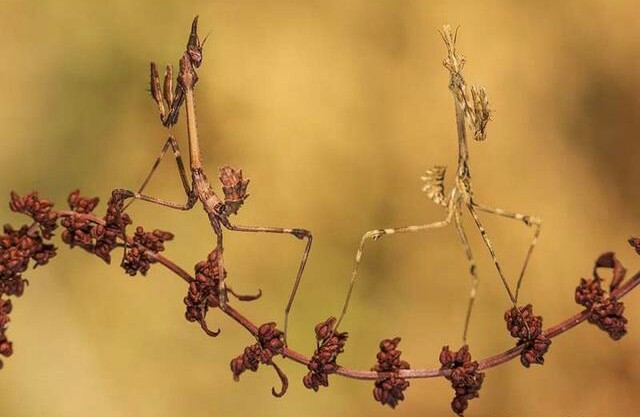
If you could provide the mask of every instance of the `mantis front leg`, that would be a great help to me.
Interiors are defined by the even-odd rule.
[[[192,208],[196,200],[191,187],[177,141],[174,137],[170,135],[164,145],[159,155],[153,165],[149,173],[139,188],[137,192],[119,189],[113,192],[125,198],[133,198],[130,202],[125,205],[125,209],[133,203],[137,199],[150,202],[172,208],[183,210],[188,210]],[[171,147],[175,158],[178,170],[185,193],[187,197],[187,202],[183,204],[170,202],[154,197],[141,194],[149,182],[167,152],[170,146]]]

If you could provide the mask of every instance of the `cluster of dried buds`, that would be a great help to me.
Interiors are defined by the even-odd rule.
[[[58,213],[52,209],[54,204],[50,201],[45,199],[40,199],[37,192],[32,192],[21,198],[17,193],[11,191],[11,196],[9,206],[12,211],[30,216],[39,227],[44,238],[49,239],[53,236],[53,232],[57,227]]]
[[[130,216],[124,212],[124,200],[119,196],[114,193],[107,204],[107,211],[104,218],[105,226],[100,225],[95,228],[97,233],[94,251],[95,254],[105,260],[105,262],[110,263],[110,253],[116,246],[118,237],[125,236],[125,230],[126,226],[132,223]]]
[[[10,320],[9,315],[12,309],[11,300],[5,299],[0,295],[0,356],[8,357],[12,354],[13,350],[12,343],[8,339],[6,335],[7,326]],[[3,364],[2,360],[0,360],[0,369],[2,368]]]
[[[226,272],[222,264],[222,251],[217,246],[208,256],[206,260],[198,262],[195,266],[195,279],[190,282],[188,292],[183,301],[186,307],[185,318],[191,322],[199,322],[205,332],[212,336],[217,336],[220,331],[212,331],[208,329],[205,319],[209,308],[215,308],[220,306],[220,291],[223,286],[223,282],[226,276]]]
[[[66,217],[61,220],[61,224],[65,229],[62,233],[61,237],[64,242],[72,248],[78,246],[84,249],[90,253],[94,252],[95,240],[100,230],[94,230],[98,226],[88,218],[84,216],[92,213],[99,201],[99,197],[89,198],[81,196],[79,190],[74,190],[68,197],[68,204],[72,211],[79,215]]]
[[[31,226],[22,226],[18,231],[8,224],[4,226],[4,233],[0,238],[0,292],[9,295],[21,295],[24,283],[20,274],[26,270],[31,258],[35,263],[34,267],[46,264],[56,253],[55,246],[45,241],[52,237],[57,224],[58,213],[52,209],[53,203],[45,199],[40,199],[36,192],[29,193],[24,198],[12,191],[9,207],[12,211],[28,215],[35,221]]]
[[[4,226],[4,234],[0,235],[0,295],[4,294],[8,296],[21,296],[27,281],[22,278],[22,274],[28,267],[31,260],[35,261],[34,268],[41,265],[45,265],[48,261],[56,255],[56,249],[54,245],[45,242],[42,236],[36,227],[23,226],[16,231],[12,226],[8,224]]]
[[[410,364],[400,358],[402,352],[396,348],[401,340],[400,336],[395,338],[382,340],[379,345],[380,351],[377,355],[377,364],[371,369],[379,373],[384,373],[384,376],[379,376],[374,383],[373,398],[383,405],[388,405],[392,408],[396,407],[400,401],[404,400],[404,392],[410,385],[409,381],[399,375],[400,370],[410,368]]]
[[[276,391],[272,388],[272,394],[277,397],[281,397],[285,394],[288,387],[288,379],[280,369],[273,361],[274,356],[281,355],[285,347],[283,338],[285,334],[276,328],[274,321],[260,326],[257,331],[257,342],[254,344],[245,348],[243,353],[231,361],[230,366],[235,381],[238,381],[241,374],[247,370],[256,371],[261,363],[273,367],[276,371],[282,383],[282,387],[280,391]]]
[[[97,223],[92,213],[99,201],[98,197],[92,198],[81,196],[78,189],[69,194],[68,201],[69,207],[76,215],[63,217],[61,224],[65,228],[61,235],[63,242],[72,248],[78,246],[102,259],[109,264],[111,260],[110,252],[116,247],[117,238],[124,235],[125,227],[132,223],[130,217],[123,211],[121,199],[112,197],[108,203],[106,215],[103,219],[104,223]]]
[[[579,285],[576,289],[575,296],[575,301],[579,304],[587,308],[589,312],[588,321],[607,333],[613,340],[617,340],[624,336],[627,332],[626,328],[627,320],[624,316],[624,304],[611,296],[611,292],[620,286],[626,274],[626,270],[615,256],[613,252],[607,252],[599,257],[596,261],[593,271],[593,278],[589,280],[582,278]],[[598,273],[598,268],[602,268],[613,269],[613,275],[608,294],[602,287],[603,280]]]
[[[111,263],[111,253],[118,245],[118,241],[126,241],[126,227],[132,223],[130,216],[124,212],[124,199],[119,195],[114,193],[108,202],[105,216],[99,219],[92,214],[100,199],[96,197],[90,198],[81,196],[79,190],[75,190],[68,196],[68,203],[74,215],[65,216],[61,221],[61,225],[66,229],[62,232],[62,240],[71,247],[78,246],[99,257],[107,263]],[[144,276],[155,261],[154,255],[164,250],[164,242],[173,239],[173,234],[159,230],[146,233],[142,227],[137,227],[130,245],[126,245],[126,251],[121,266],[129,275],[134,276],[139,272]]]
[[[49,242],[59,222],[63,227],[62,240],[71,247],[78,246],[110,263],[112,251],[119,245],[126,248],[122,266],[129,275],[146,274],[153,263],[157,262],[166,242],[174,238],[171,233],[159,230],[148,232],[138,226],[133,236],[128,237],[124,229],[133,222],[125,212],[124,200],[116,192],[111,196],[104,218],[93,215],[99,199],[83,197],[77,190],[69,195],[68,201],[71,211],[55,212],[51,201],[39,198],[36,192],[21,197],[15,193],[11,194],[10,209],[33,218],[33,223],[16,229],[6,224],[0,237],[0,357],[9,357],[14,349],[6,334],[12,308],[11,296],[21,296],[27,282],[22,276],[32,262],[34,267],[47,264],[56,254],[56,247]],[[627,271],[610,251],[596,260],[592,279],[581,279],[575,294],[576,302],[588,309],[581,315],[617,340],[626,334],[627,319],[623,315],[625,305],[616,298],[640,281],[640,272],[621,289]],[[238,295],[224,285],[227,273],[223,265],[221,246],[217,246],[204,260],[194,265],[195,277],[182,276],[190,283],[185,300],[187,321],[198,322],[208,335],[217,336],[220,332],[207,329],[206,318],[209,308],[221,308],[227,312],[234,310],[226,307],[228,293],[243,301],[251,301],[261,296]],[[244,349],[243,353],[231,361],[230,365],[235,381],[247,370],[256,371],[261,364],[273,367],[280,379],[283,387],[278,391],[272,390],[273,396],[283,396],[288,386],[287,378],[274,361],[275,356],[291,356],[285,345],[284,335],[273,322],[258,326],[237,319],[255,334],[257,341]],[[455,393],[451,406],[455,413],[462,415],[471,399],[478,397],[484,378],[477,361],[473,361],[466,345],[458,351],[452,351],[445,345],[439,357],[441,375],[450,381]],[[398,344],[402,340],[398,337],[381,341],[376,364],[373,368],[375,380],[373,396],[376,401],[394,408],[402,401],[409,384],[402,371],[411,367],[402,359]],[[317,391],[328,384],[328,376],[338,371],[337,357],[344,349],[349,334],[336,331],[336,319],[331,317],[315,326],[317,348],[307,363],[309,372],[303,378],[304,387]],[[508,331],[518,342],[521,363],[527,368],[532,364],[542,364],[552,340],[544,333],[542,317],[534,315],[532,305],[509,309],[504,315]],[[219,173],[225,196],[224,214],[235,214],[248,196],[246,192],[249,181],[243,179],[242,172],[225,166]],[[600,268],[612,269],[613,276],[607,292],[603,287],[603,278],[597,273]],[[482,107],[486,97],[472,90],[474,105]],[[640,255],[640,238],[630,238],[629,243]],[[478,121],[489,116],[487,112],[475,114]]]
[[[157,262],[154,255],[165,250],[164,242],[170,240],[174,237],[172,233],[156,229],[151,232],[145,232],[142,226],[138,226],[132,238],[135,245],[128,247],[125,256],[122,262],[122,266],[129,275],[134,276],[139,272],[144,276],[148,271],[151,264]]]
[[[303,383],[306,388],[318,391],[321,386],[328,387],[328,375],[334,373],[338,368],[336,361],[338,355],[343,352],[348,336],[348,332],[337,332],[334,327],[336,323],[335,317],[329,317],[328,319],[320,323],[315,326],[315,334],[317,343],[317,347],[308,365],[309,372],[303,377]]]
[[[31,261],[34,261],[34,268],[48,263],[56,254],[56,247],[48,242],[57,226],[58,213],[53,210],[53,204],[48,200],[39,198],[38,193],[32,192],[21,198],[17,193],[12,192],[9,206],[12,211],[24,214],[32,218],[34,222],[31,226],[25,225],[18,229],[14,229],[11,225],[6,224],[0,237],[0,356],[9,357],[13,351],[12,343],[8,339],[6,333],[7,327],[10,320],[9,315],[12,309],[12,303],[7,297],[13,296],[17,297],[21,296],[28,281],[22,278],[22,273],[26,271]],[[0,361],[0,369],[2,366],[2,361]]]
[[[78,246],[110,263],[111,258],[110,253],[117,245],[118,239],[126,240],[125,227],[132,223],[130,218],[124,211],[123,200],[115,195],[110,199],[105,217],[100,218],[92,214],[99,201],[98,197],[90,198],[81,196],[79,190],[75,190],[68,196],[68,202],[71,212],[58,212],[53,209],[53,203],[45,199],[41,199],[35,191],[22,197],[12,191],[9,206],[12,211],[27,215],[33,219],[33,224],[16,229],[9,225],[5,225],[0,240],[0,355],[7,356],[12,353],[12,344],[7,340],[5,332],[9,319],[8,315],[11,309],[11,302],[5,296],[21,296],[28,281],[22,278],[22,274],[33,260],[35,267],[47,264],[56,254],[56,247],[47,240],[52,238],[59,221],[64,229],[61,234],[62,240],[71,247]],[[138,228],[123,262],[123,266],[132,276],[139,270],[143,275],[148,271],[150,263],[156,262],[152,255],[164,250],[164,242],[173,238],[172,234],[157,230],[145,233],[142,228]]]
[[[514,307],[505,313],[504,318],[507,324],[507,328],[511,336],[518,339],[517,346],[524,345],[520,358],[522,365],[528,368],[532,364],[544,364],[544,355],[548,350],[552,340],[543,334],[543,323],[542,317],[533,315],[532,305],[529,304],[523,307]]]
[[[452,410],[460,416],[468,406],[468,400],[479,397],[479,391],[482,385],[484,378],[484,373],[478,371],[479,366],[477,361],[472,361],[468,346],[464,345],[461,349],[456,352],[451,351],[448,346],[444,346],[440,354],[439,359],[443,373],[445,378],[450,381],[455,392],[455,396],[451,404]]]

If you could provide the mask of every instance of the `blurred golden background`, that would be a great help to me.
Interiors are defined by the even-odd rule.
[[[640,36],[637,1],[480,1],[436,2],[395,0],[319,1],[26,1],[4,0],[0,18],[3,94],[0,106],[2,136],[0,193],[37,191],[64,207],[71,190],[102,197],[101,214],[112,188],[137,188],[167,137],[147,90],[148,60],[175,64],[183,49],[192,17],[199,13],[201,35],[211,30],[196,95],[204,161],[212,180],[220,165],[231,164],[251,179],[249,199],[235,220],[240,224],[309,228],[316,240],[291,320],[289,343],[309,355],[314,350],[313,325],[340,311],[359,237],[365,230],[436,221],[445,214],[420,191],[420,176],[429,166],[447,164],[451,181],[457,156],[453,105],[442,60],[446,51],[436,30],[444,23],[460,25],[459,50],[467,57],[466,81],[486,86],[494,112],[486,143],[470,143],[473,180],[479,202],[539,216],[545,223],[521,294],[550,325],[580,310],[572,299],[579,277],[589,275],[596,255],[613,249],[632,273],[640,264],[625,239],[640,232],[639,188]],[[393,412],[372,400],[372,383],[330,377],[330,387],[315,393],[302,387],[303,367],[280,360],[292,384],[285,398],[273,399],[269,390],[279,382],[270,368],[243,374],[239,383],[233,383],[228,362],[253,341],[244,330],[215,311],[210,316],[211,328],[222,327],[222,336],[212,340],[183,318],[186,284],[156,265],[146,277],[128,278],[119,267],[59,244],[59,256],[48,266],[26,273],[31,283],[22,298],[15,300],[9,334],[15,349],[0,373],[0,416],[281,416],[448,415],[453,392],[445,379],[412,381],[404,402]],[[401,335],[403,355],[414,367],[435,367],[442,344],[459,347],[469,287],[466,260],[453,226],[436,232],[389,237],[367,246],[351,310],[342,327],[352,335],[339,363],[367,369],[374,365],[380,339]],[[516,361],[487,372],[480,399],[472,401],[466,415],[627,415],[640,407],[640,296],[626,297],[629,334],[616,344],[594,327],[586,324],[554,340],[544,365],[525,369]],[[258,323],[281,319],[303,244],[291,237],[227,233],[226,260],[230,284],[240,292],[265,291],[262,300],[238,306]],[[477,360],[512,346],[501,315],[510,305],[476,230],[465,220],[482,277],[470,332],[471,353]],[[138,202],[130,208],[135,223],[176,233],[166,253],[188,271],[213,248],[213,234],[200,207],[186,214]],[[484,219],[509,276],[514,280],[533,231],[520,223],[484,215]],[[148,192],[178,201],[183,198],[172,158],[166,158]],[[2,221],[18,225],[26,221],[1,204]],[[181,123],[176,130],[184,150],[187,142]]]

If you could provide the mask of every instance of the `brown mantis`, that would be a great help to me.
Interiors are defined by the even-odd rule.
[[[432,201],[448,210],[444,220],[431,223],[404,227],[370,230],[362,236],[356,254],[351,279],[341,314],[335,327],[337,328],[346,314],[356,280],[360,263],[363,255],[365,242],[370,239],[374,241],[383,236],[432,230],[442,228],[453,222],[469,263],[469,271],[471,275],[471,286],[463,333],[463,341],[466,342],[470,319],[479,281],[474,258],[461,219],[463,206],[467,208],[478,228],[512,304],[516,305],[523,278],[531,255],[539,237],[542,220],[531,216],[508,211],[483,205],[476,202],[472,189],[466,126],[468,124],[474,135],[474,140],[481,141],[486,138],[486,126],[491,116],[485,88],[470,87],[470,96],[462,72],[465,62],[455,49],[457,31],[453,34],[449,26],[444,26],[440,33],[447,49],[447,56],[443,63],[450,75],[449,87],[454,97],[459,150],[458,163],[454,186],[448,195],[445,194],[444,181],[446,166],[436,166],[428,170],[422,178],[424,182],[423,190]],[[521,221],[527,225],[535,227],[535,232],[527,252],[516,286],[515,294],[511,289],[496,255],[489,236],[478,215],[479,211]]]
[[[234,231],[264,233],[288,234],[307,241],[298,270],[285,310],[284,326],[285,342],[287,331],[289,314],[299,286],[312,244],[312,234],[306,229],[235,225],[231,222],[230,216],[237,213],[247,197],[246,191],[249,181],[242,178],[242,172],[227,166],[220,169],[219,177],[223,185],[224,199],[220,198],[213,190],[203,169],[200,150],[194,100],[194,87],[198,80],[196,69],[202,64],[202,48],[205,41],[201,43],[197,33],[198,17],[193,20],[186,49],[179,62],[180,71],[177,77],[177,86],[173,89],[173,73],[171,65],[167,66],[162,89],[155,63],[150,64],[150,92],[157,105],[163,125],[169,130],[176,124],[181,106],[185,103],[187,130],[189,147],[191,182],[189,180],[177,141],[171,132],[153,166],[137,192],[121,189],[113,190],[114,198],[132,199],[129,204],[137,199],[179,210],[191,210],[199,199],[216,235],[216,243],[221,257],[223,250],[223,228]],[[167,151],[171,147],[187,199],[185,203],[175,203],[151,196],[142,193]],[[219,296],[221,308],[225,309],[228,292],[242,300],[254,299],[260,296],[238,296],[228,287],[224,281],[220,280]],[[223,262],[219,262],[220,276],[225,276]],[[202,327],[207,330],[205,322],[201,322]],[[217,332],[206,332],[214,336]]]

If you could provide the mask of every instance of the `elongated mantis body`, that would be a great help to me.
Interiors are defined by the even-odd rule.
[[[463,333],[463,341],[466,342],[470,321],[479,281],[475,260],[461,221],[464,207],[468,210],[493,261],[498,274],[512,304],[516,305],[523,278],[530,258],[539,236],[542,222],[538,218],[483,205],[476,202],[472,186],[467,135],[467,124],[473,132],[473,136],[476,141],[483,141],[486,137],[486,127],[490,118],[490,111],[485,90],[481,87],[468,89],[462,73],[465,61],[457,52],[455,48],[457,33],[453,32],[448,25],[440,32],[447,49],[447,56],[443,63],[450,76],[449,86],[454,98],[458,144],[458,163],[454,185],[449,194],[445,194],[444,182],[446,167],[437,165],[428,170],[422,178],[424,182],[423,190],[433,202],[445,208],[447,213],[443,220],[425,224],[402,227],[370,230],[363,235],[356,252],[353,270],[346,297],[336,328],[342,321],[348,309],[367,240],[376,240],[384,236],[433,230],[445,227],[453,222],[468,261],[471,278],[471,286]],[[517,281],[515,291],[511,289],[502,267],[499,262],[490,238],[478,215],[480,211],[524,222],[528,226],[534,227],[535,231]]]
[[[223,186],[224,198],[219,197],[213,189],[205,173],[202,163],[195,108],[194,88],[198,80],[196,70],[202,64],[202,48],[205,41],[201,43],[197,33],[198,16],[193,21],[186,49],[179,62],[180,71],[177,77],[177,86],[173,89],[173,72],[171,66],[167,66],[163,85],[161,89],[156,63],[150,63],[150,92],[157,105],[162,123],[169,131],[177,122],[180,109],[184,105],[186,112],[187,133],[189,144],[189,177],[177,141],[171,132],[151,170],[137,192],[117,188],[113,193],[115,197],[132,200],[127,205],[137,199],[179,210],[191,210],[199,200],[207,215],[211,226],[216,236],[216,245],[221,257],[218,266],[221,270],[220,277],[225,275],[222,258],[223,248],[223,229],[242,232],[288,234],[307,241],[285,309],[284,330],[286,340],[289,316],[304,270],[312,244],[312,235],[310,231],[299,228],[289,228],[237,225],[231,222],[230,216],[236,214],[248,196],[246,191],[249,181],[242,178],[242,172],[227,166],[220,169],[219,178]],[[143,194],[144,190],[159,164],[170,148],[172,149],[186,197],[186,202],[178,203]],[[228,293],[235,294],[231,289],[227,290],[225,280],[220,280],[219,296],[221,308],[225,308]],[[258,297],[238,296],[242,301]]]

